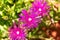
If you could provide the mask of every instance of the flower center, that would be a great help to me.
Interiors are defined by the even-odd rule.
[[[21,32],[17,31],[17,33],[16,31],[17,35]]]
[[[39,8],[39,11],[41,11],[41,8]]]
[[[32,19],[33,18],[29,18],[28,21],[31,21]]]

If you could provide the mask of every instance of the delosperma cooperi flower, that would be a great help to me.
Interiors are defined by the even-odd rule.
[[[48,15],[49,9],[51,7],[49,7],[47,2],[44,0],[34,0],[34,3],[33,1],[32,5],[30,9],[30,12],[33,13],[40,15],[42,17],[46,15]]]
[[[22,16],[21,14],[18,16],[22,17],[19,19],[23,22],[23,26],[26,26],[28,28],[36,28],[37,27],[39,22],[41,22],[40,17],[37,15],[33,13],[30,13],[25,10],[22,10]]]
[[[19,27],[14,23],[13,22],[13,26],[10,28],[9,29],[9,34],[10,40],[26,40],[26,36],[25,29],[23,29]]]

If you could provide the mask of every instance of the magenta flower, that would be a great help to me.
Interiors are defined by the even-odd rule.
[[[41,17],[45,15],[48,15],[49,9],[49,7],[46,1],[44,0],[36,0],[32,3],[32,7],[30,8],[30,12],[33,13],[40,15]]]
[[[39,16],[33,13],[30,13],[25,10],[22,10],[22,15],[18,15],[22,18],[19,19],[23,22],[23,26],[30,28],[36,28],[37,27],[39,22],[41,21]]]
[[[26,38],[26,34],[24,30],[25,29],[20,28],[14,23],[13,25],[9,30],[9,34],[10,40],[25,40],[26,39],[25,36]]]

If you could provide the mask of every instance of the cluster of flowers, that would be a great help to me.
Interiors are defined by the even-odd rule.
[[[23,12],[20,14],[19,15],[20,19],[19,19],[22,23],[22,27],[21,29],[19,25],[15,25],[17,24],[15,23],[14,22],[12,28],[9,29],[10,34],[9,35],[11,39],[12,40],[27,40],[25,39],[26,35],[25,31],[24,30],[26,29],[22,29],[26,27],[28,29],[34,28],[38,27],[38,24],[41,23],[41,18],[45,16],[46,15],[48,15],[49,9],[49,7],[46,1],[44,0],[34,0],[34,3],[33,1],[31,8],[30,6],[29,10],[26,11],[25,9],[21,11]]]

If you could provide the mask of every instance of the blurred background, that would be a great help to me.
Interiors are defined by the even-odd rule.
[[[50,5],[50,10],[49,15],[43,18],[41,23],[39,24],[38,28],[33,29],[28,32],[27,39],[30,40],[60,40],[60,0],[45,0],[49,3],[47,4]],[[0,40],[9,40],[8,33],[8,29],[12,24],[12,20],[13,20],[17,21],[17,18],[19,18],[18,14],[20,14],[23,8],[24,9],[28,10],[31,6],[31,3],[35,0],[0,0]]]

